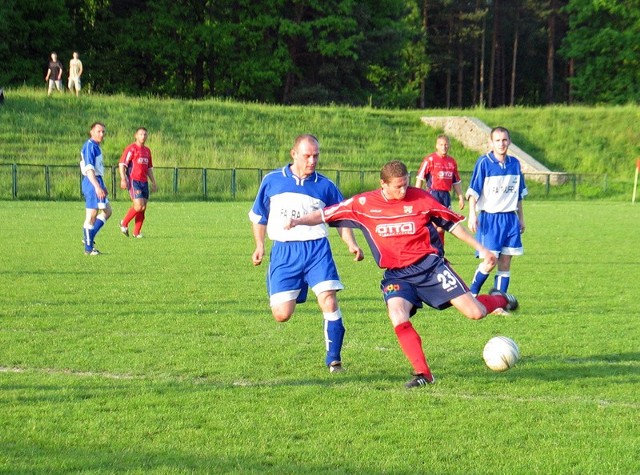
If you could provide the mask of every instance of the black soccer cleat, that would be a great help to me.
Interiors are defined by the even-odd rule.
[[[498,289],[494,288],[490,290],[489,295],[500,295],[504,297],[507,301],[506,310],[511,311],[515,310],[519,307],[519,303],[514,295],[506,293]]]
[[[410,389],[419,387],[424,386],[435,383],[435,379],[432,375],[429,380],[424,374],[414,374],[414,377],[410,381],[405,384],[405,388]]]

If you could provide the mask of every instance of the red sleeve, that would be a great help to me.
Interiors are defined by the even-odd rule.
[[[125,148],[121,157],[119,161],[119,163],[123,163],[127,165],[130,163],[132,156],[131,152],[130,154],[131,145],[130,145]]]
[[[430,166],[430,163],[429,156],[425,156],[427,157],[424,157],[420,166],[417,173],[417,178],[419,178],[423,180],[425,180],[426,176],[430,169],[429,164]]]

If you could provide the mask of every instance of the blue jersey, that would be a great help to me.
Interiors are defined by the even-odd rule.
[[[95,174],[99,177],[104,175],[104,164],[102,152],[98,143],[90,139],[83,145],[81,152],[80,168],[83,176],[87,176],[87,171],[91,169],[94,170]]]
[[[265,175],[249,215],[250,219],[253,223],[267,225],[267,235],[271,240],[284,242],[293,241],[306,241],[324,238],[328,237],[328,229],[325,223],[313,226],[298,226],[285,231],[284,226],[289,218],[298,218],[342,201],[343,197],[335,184],[324,176],[316,172],[308,177],[302,179],[293,174],[288,164],[282,168]]]
[[[507,155],[503,164],[495,158],[494,153],[491,152],[480,157],[475,165],[466,195],[477,199],[477,210],[492,213],[510,212],[517,211],[518,204],[528,193],[521,170],[520,163],[515,157]]]

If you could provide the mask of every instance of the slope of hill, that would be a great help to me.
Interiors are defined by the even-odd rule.
[[[438,131],[424,125],[419,118],[426,116],[473,115],[489,125],[503,125],[511,130],[514,143],[552,170],[576,173],[606,173],[613,178],[630,179],[640,150],[640,136],[635,126],[640,120],[640,109],[636,106],[587,108],[583,107],[515,108],[491,109],[396,111],[341,107],[280,106],[212,100],[202,101],[183,101],[171,99],[92,95],[76,98],[69,94],[47,97],[45,90],[19,89],[5,91],[6,101],[0,108],[0,163],[76,164],[81,146],[93,121],[106,123],[108,135],[103,147],[107,163],[115,163],[124,147],[132,141],[135,128],[142,125],[150,130],[149,146],[153,149],[156,166],[242,168],[273,168],[286,161],[293,138],[299,133],[312,132],[320,137],[322,148],[321,167],[348,170],[360,169],[375,170],[388,159],[402,159],[412,168],[417,167],[422,156],[432,151]],[[460,170],[471,170],[478,154],[453,140],[451,153],[458,159]]]

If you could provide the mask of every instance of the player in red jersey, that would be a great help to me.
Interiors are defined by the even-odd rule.
[[[489,295],[473,296],[466,285],[443,256],[441,243],[437,233],[436,226],[446,230],[476,250],[487,263],[495,263],[496,258],[460,224],[465,218],[440,204],[426,191],[409,186],[409,175],[406,167],[401,161],[390,161],[381,169],[381,189],[360,194],[340,203],[289,221],[286,228],[301,225],[313,225],[325,222],[333,226],[361,228],[378,266],[385,270],[380,286],[401,348],[413,367],[414,377],[406,384],[407,388],[418,387],[435,382],[423,351],[421,339],[409,320],[424,303],[438,310],[453,306],[469,319],[478,320],[497,310],[514,310],[519,306],[515,297],[493,289]]]
[[[418,188],[422,188],[426,181],[426,190],[432,194],[436,200],[447,208],[451,208],[451,191],[453,189],[458,197],[459,210],[463,210],[465,205],[464,196],[461,186],[461,179],[459,174],[456,160],[447,154],[450,148],[450,141],[447,135],[438,135],[436,142],[436,151],[423,158],[423,160],[417,172],[415,186]],[[444,232],[439,229],[439,234],[444,244]]]
[[[128,237],[129,233],[128,226],[131,220],[135,219],[133,237],[142,238],[141,229],[144,221],[147,204],[149,197],[149,189],[148,180],[151,179],[151,192],[157,191],[157,184],[152,170],[153,166],[151,152],[145,145],[148,135],[146,128],[141,127],[136,130],[135,137],[135,142],[126,147],[119,162],[119,171],[121,179],[121,188],[129,190],[133,205],[120,223],[121,232]]]

